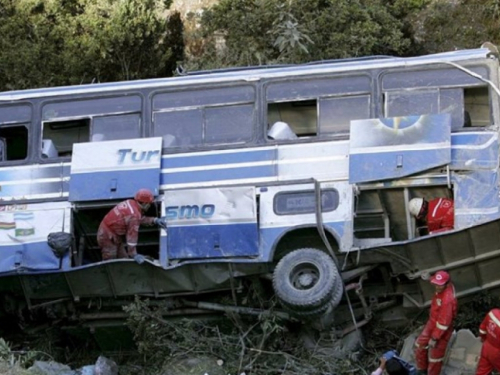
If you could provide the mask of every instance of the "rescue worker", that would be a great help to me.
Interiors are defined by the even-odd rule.
[[[100,224],[97,235],[97,241],[101,249],[102,256],[102,260],[118,259],[125,258],[132,258],[139,264],[143,263],[146,258],[142,255],[137,253],[136,248],[138,240],[139,225],[151,225],[155,224],[166,229],[166,222],[163,218],[147,217],[143,216],[153,202],[154,198],[153,193],[147,189],[139,189],[133,199],[129,199],[122,202],[109,211]]]
[[[454,203],[452,199],[444,198],[438,198],[427,201],[422,198],[412,198],[409,203],[409,211],[418,220],[426,223],[429,234],[437,233],[453,229],[454,227]]]
[[[435,293],[431,302],[430,313],[429,318],[425,325],[423,330],[415,342],[415,354],[417,374],[439,375],[440,374],[447,346],[453,332],[453,322],[457,313],[457,301],[454,287],[450,280],[450,275],[445,271],[438,271],[431,277],[430,282],[435,288]]]
[[[483,344],[480,357],[475,375],[486,375],[491,374],[493,369],[500,372],[500,309],[495,308],[488,312],[488,313],[480,325],[479,330],[479,335]]]

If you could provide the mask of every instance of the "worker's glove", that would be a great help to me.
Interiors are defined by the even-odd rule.
[[[162,228],[163,229],[167,230],[167,223],[165,218],[155,218],[154,220],[154,224],[155,224]]]
[[[135,262],[139,264],[143,264],[145,261],[145,256],[144,256],[140,254],[136,254],[133,258]]]

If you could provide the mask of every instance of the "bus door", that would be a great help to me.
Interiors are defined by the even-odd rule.
[[[440,114],[359,120],[351,121],[349,160],[349,183],[358,183],[400,178],[441,166],[449,164],[451,160],[451,118],[448,113]]]
[[[258,255],[258,232],[255,187],[225,187],[223,188],[213,188],[167,191],[164,197],[163,214],[167,219],[168,226],[167,245],[167,252],[168,260],[183,259],[195,259],[245,257],[253,257]]]
[[[69,192],[69,200],[75,202],[132,198],[138,189],[145,188],[151,190],[155,196],[159,194],[159,183],[162,143],[162,137],[155,138],[119,140],[83,143],[74,144],[72,156]]]

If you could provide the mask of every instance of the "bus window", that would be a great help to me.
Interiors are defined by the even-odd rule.
[[[286,123],[297,137],[308,137],[329,134],[348,134],[350,120],[370,118],[370,105],[371,77],[363,75],[358,76],[348,76],[321,78],[313,78],[288,81],[271,82],[266,91],[268,132],[276,122]]]
[[[492,125],[490,103],[490,96],[488,87],[484,86],[485,87],[464,88],[464,104],[466,113],[470,118],[470,127],[483,127]]]
[[[0,161],[4,161],[23,160],[27,158],[28,144],[28,130],[26,125],[15,125],[13,126],[0,126],[0,153],[1,151]]]
[[[122,139],[126,139],[141,138],[140,126],[141,120],[140,114],[130,114],[128,115],[105,116],[99,117],[94,117],[92,121],[92,134],[91,141],[117,140]]]
[[[73,120],[59,121],[45,121],[43,124],[43,140],[51,140],[57,152],[57,157],[71,156],[73,145],[75,143],[89,142],[90,126],[90,119],[71,119]]]
[[[268,104],[268,122],[269,128],[277,122],[285,122],[298,137],[317,136],[317,100],[305,100],[303,101],[298,101],[279,103],[272,103]]]
[[[251,139],[253,133],[254,115],[254,106],[253,105],[238,105],[219,107],[214,107],[158,112],[154,114],[154,131],[156,136],[162,136],[164,139],[163,148],[171,146],[182,147],[201,145],[236,143],[241,143]]]
[[[370,119],[370,95],[362,95],[360,96],[352,96],[328,98],[324,98],[320,99],[319,108],[319,130],[320,134],[349,134],[350,122],[352,120]]]
[[[392,117],[414,115],[438,113],[450,113],[452,120],[452,131],[462,130],[465,127],[473,127],[490,126],[489,92],[487,87],[476,87],[474,88],[450,88],[440,89],[392,91],[384,93],[384,111],[385,117]]]
[[[210,144],[233,143],[242,143],[251,139],[253,133],[254,115],[254,105],[233,105],[235,106],[207,108],[205,112],[205,143]]]

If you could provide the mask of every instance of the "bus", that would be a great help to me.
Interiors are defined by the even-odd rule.
[[[496,49],[485,47],[408,58],[377,56],[292,65],[252,67],[200,72],[167,78],[5,92],[0,94],[0,283],[2,314],[37,323],[49,319],[90,326],[124,316],[121,307],[138,296],[175,302],[171,316],[186,316],[210,311],[271,312],[346,334],[367,324],[375,313],[385,322],[404,322],[409,313],[429,305],[433,291],[427,280],[433,272],[445,268],[451,275],[459,297],[468,297],[481,290],[500,291],[499,150],[499,57]],[[146,215],[166,217],[168,229],[140,228],[138,251],[149,259],[141,265],[130,259],[102,261],[95,234],[101,220],[112,207],[142,188],[151,189],[157,198]],[[454,229],[431,235],[418,226],[409,209],[409,201],[416,197],[430,199],[438,197],[454,199]],[[263,306],[250,305],[244,293],[249,287],[271,296]],[[50,236],[66,234],[67,247],[58,249],[49,243]],[[225,305],[215,298],[223,292],[230,296]]]

